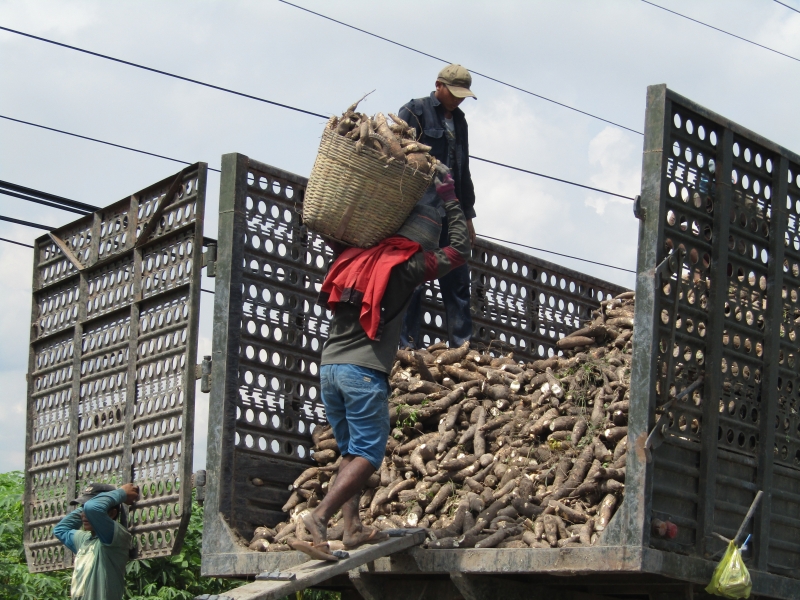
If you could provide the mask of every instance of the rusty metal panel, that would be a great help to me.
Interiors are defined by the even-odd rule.
[[[300,224],[300,208],[307,179],[236,154],[223,156],[215,304],[215,324],[207,463],[208,474],[204,545],[204,572],[217,575],[232,574],[221,558],[237,550],[230,528],[247,539],[257,525],[273,525],[286,517],[280,510],[289,495],[288,486],[311,462],[311,430],[326,421],[318,386],[319,356],[328,332],[330,313],[315,304],[332,253],[323,240]],[[579,327],[599,301],[625,289],[479,239],[472,253],[474,340],[500,351],[514,350],[521,359],[534,359],[553,352],[557,339]],[[437,341],[444,332],[443,313],[436,286],[429,286],[423,305],[425,342]]]
[[[69,567],[73,559],[53,535],[53,526],[72,509],[69,504],[89,482],[120,484],[132,481],[140,486],[141,500],[132,508],[129,520],[139,559],[167,555],[180,548],[190,512],[195,375],[206,176],[206,165],[200,162],[133,195],[39,238],[35,244],[28,388],[24,541],[29,568],[33,573]]]
[[[798,233],[800,160],[795,154],[659,85],[650,87],[648,93],[638,274],[631,417],[634,437],[654,425],[656,409],[703,374],[703,386],[671,407],[651,467],[644,467],[639,452],[629,455],[627,497],[628,535],[656,548],[709,558],[725,546],[712,533],[733,538],[758,490],[764,490],[767,498],[745,531],[754,535],[745,559],[752,569],[797,577],[800,567],[800,494],[800,434],[797,410],[798,330],[800,279],[800,243]],[[672,519],[680,528],[676,540],[651,539],[648,525],[652,517]],[[639,485],[641,501],[628,496]]]

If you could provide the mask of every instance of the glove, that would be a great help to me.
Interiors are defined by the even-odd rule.
[[[451,175],[448,173],[443,180],[438,177],[433,178],[437,193],[443,202],[458,201],[455,192],[455,188],[454,181]]]

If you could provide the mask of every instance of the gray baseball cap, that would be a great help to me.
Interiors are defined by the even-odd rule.
[[[77,498],[71,501],[70,504],[74,505],[78,504],[82,505],[99,494],[105,492],[113,491],[119,488],[115,486],[101,483],[89,483],[82,491],[81,495]]]
[[[456,64],[450,64],[442,69],[437,76],[437,81],[444,83],[455,98],[461,98],[472,97],[478,99],[470,89],[472,82],[472,77],[468,70],[463,66]]]

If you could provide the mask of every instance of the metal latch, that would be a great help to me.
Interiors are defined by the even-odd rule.
[[[199,505],[203,506],[205,497],[206,475],[206,470],[200,470],[192,474],[192,485],[196,493],[196,499]]]
[[[636,195],[634,198],[633,212],[635,217],[640,220],[644,220],[646,216],[646,212],[641,202],[641,195]]]
[[[207,248],[205,252],[203,253],[202,266],[206,268],[206,275],[210,278],[214,278],[216,274],[217,248],[217,242],[206,238],[204,240],[204,244]]]
[[[211,356],[204,356],[201,364],[195,366],[195,379],[201,379],[201,392],[206,393],[210,392],[212,373],[211,375],[212,361]]]

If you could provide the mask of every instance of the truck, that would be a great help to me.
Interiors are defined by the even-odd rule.
[[[210,390],[207,467],[195,476],[198,496],[204,497],[203,575],[257,580],[228,593],[230,598],[277,598],[311,585],[339,590],[349,598],[602,597],[685,597],[702,593],[730,540],[740,543],[756,597],[800,599],[800,416],[798,412],[798,328],[800,321],[800,156],[658,84],[647,89],[641,192],[633,206],[639,225],[625,498],[597,544],[590,547],[423,550],[424,532],[410,531],[326,566],[295,552],[253,552],[245,546],[257,526],[279,523],[292,480],[312,462],[311,431],[326,422],[318,391],[319,355],[331,315],[314,303],[331,254],[323,239],[305,228],[299,215],[307,179],[238,154],[223,155],[218,239],[193,260],[211,265],[216,276],[212,356],[193,372],[194,356],[188,356],[181,372],[185,406],[194,375],[202,375]],[[522,361],[554,355],[557,341],[582,326],[598,303],[624,291],[621,287],[480,239],[471,252],[473,342],[512,351]],[[187,497],[186,468],[182,466],[179,489],[159,468],[134,472],[132,477],[155,490],[133,526],[142,555],[178,546],[187,511],[159,521],[164,497]],[[132,435],[123,443],[122,469],[147,454],[147,388],[131,382],[127,396],[139,410],[124,410],[114,423]],[[41,480],[31,473],[25,502],[33,507],[25,522],[29,565],[55,548],[46,531],[31,534],[65,510],[43,511],[36,494]],[[443,338],[442,309],[432,284],[425,295],[424,342],[431,343]],[[148,340],[141,314],[150,314],[142,282],[133,287],[131,324],[139,317],[138,337]],[[57,488],[64,505],[87,472],[75,470],[75,450],[67,459],[72,480]],[[39,366],[49,337],[32,339],[31,382],[49,372]],[[75,322],[61,337],[83,342],[91,321],[76,313]],[[129,241],[134,275],[142,270],[148,245]],[[82,362],[72,356],[74,398],[84,389]],[[35,392],[29,395],[29,422],[36,424],[42,402]],[[35,288],[36,306],[55,296],[44,283]],[[658,521],[676,525],[676,536],[664,536],[652,527]],[[28,448],[30,456],[42,456],[34,425]],[[77,449],[83,439],[80,418],[68,441]],[[72,276],[88,289],[90,264]],[[61,259],[68,255],[48,237],[41,242]],[[190,446],[186,415],[182,424],[184,461]],[[130,378],[150,372],[128,362]],[[171,534],[170,543],[151,541],[166,528]],[[197,284],[191,277],[181,284],[191,297]],[[143,226],[158,233],[169,222],[161,217],[160,224]],[[194,227],[195,247],[202,244],[202,228]],[[165,480],[173,483],[170,494],[158,491]],[[142,361],[142,343],[129,342]],[[162,261],[171,262],[173,253],[161,251]],[[94,217],[98,233],[107,219]]]

